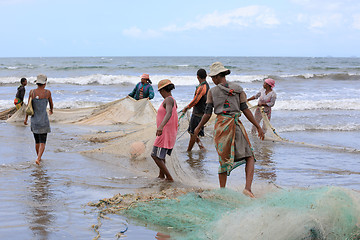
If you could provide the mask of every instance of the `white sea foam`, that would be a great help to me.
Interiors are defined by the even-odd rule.
[[[330,110],[360,110],[360,105],[358,104],[360,100],[360,98],[356,98],[352,99],[348,99],[328,100],[316,100],[318,101],[310,100],[293,100],[277,101],[274,107],[273,106],[273,110],[308,110],[315,110],[319,109]]]
[[[13,99],[11,100],[0,100],[0,111],[2,111],[9,108],[14,107]]]
[[[123,75],[112,75],[94,74],[92,75],[75,77],[57,78],[48,77],[48,83],[63,84],[85,85],[92,84],[106,85],[117,84],[135,84],[139,82],[140,78],[139,76]],[[153,84],[157,84],[160,80],[165,79],[169,79],[176,85],[181,85],[185,86],[190,85],[197,85],[198,81],[195,75],[193,76],[182,76],[160,75],[150,75],[150,78]],[[249,82],[260,81],[264,79],[267,75],[230,75],[226,77],[229,81],[244,82]],[[14,77],[0,77],[0,84],[10,84],[19,83],[20,78]],[[29,83],[34,83],[36,77],[32,76],[27,78]],[[211,82],[210,77],[207,81]]]
[[[359,131],[360,129],[360,124],[356,124],[352,123],[351,124],[337,125],[325,125],[301,124],[295,125],[283,126],[276,128],[277,133],[288,132],[309,131]]]

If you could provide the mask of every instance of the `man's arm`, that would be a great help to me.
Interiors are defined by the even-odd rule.
[[[185,112],[189,109],[196,105],[200,100],[206,93],[206,85],[202,85],[198,87],[195,93],[195,95],[193,99],[182,111]]]
[[[135,95],[138,87],[138,84],[136,84],[136,85],[132,91],[132,92],[127,95],[131,97],[134,98]]]
[[[147,98],[152,99],[154,98],[154,91],[152,86],[150,84],[149,89],[149,97]]]
[[[213,101],[211,91],[208,91],[208,93],[207,97],[205,113],[202,118],[200,122],[196,128],[195,128],[194,132],[194,136],[197,136],[203,126],[208,122],[212,115],[213,107]]]
[[[50,107],[49,114],[52,115],[53,113],[53,102],[51,94],[51,93],[49,90],[49,95],[48,100]]]

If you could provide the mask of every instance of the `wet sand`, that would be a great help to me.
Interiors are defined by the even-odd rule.
[[[158,191],[167,188],[183,186],[179,183],[169,184],[156,179],[157,172],[148,174],[154,177],[139,176],[121,167],[121,159],[105,155],[101,158],[80,154],[79,152],[97,147],[97,144],[83,141],[81,135],[106,129],[69,125],[52,124],[52,133],[49,134],[45,152],[40,166],[35,165],[35,153],[33,136],[29,128],[22,125],[14,125],[0,122],[0,151],[2,158],[0,168],[1,203],[0,210],[0,233],[3,239],[91,239],[97,235],[90,226],[97,223],[97,209],[86,206],[87,202],[94,202],[106,197],[111,197],[118,193],[131,193],[145,190]],[[268,141],[264,142],[253,139],[254,149],[257,159],[253,189],[255,195],[260,196],[278,186],[285,188],[331,185],[360,190],[360,172],[358,164],[359,154],[318,148],[311,148],[298,145]],[[207,182],[214,188],[218,188],[217,177],[218,160],[211,138],[204,138],[203,142],[209,151],[201,152],[196,145],[192,153],[187,153],[186,149],[189,135],[185,133],[176,144],[176,153],[181,162],[201,181]],[[114,214],[110,220],[103,220],[100,232],[103,239],[114,238],[115,234],[124,229],[124,223],[128,224],[128,231],[124,234],[130,239],[156,239],[157,229]],[[244,185],[244,168],[240,167],[232,173],[228,181],[228,186],[240,191]],[[292,137],[302,140],[306,137],[301,135]],[[316,138],[316,132],[312,138]]]

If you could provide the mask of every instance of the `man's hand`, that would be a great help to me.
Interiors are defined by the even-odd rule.
[[[262,140],[264,140],[264,136],[265,136],[263,131],[261,127],[258,127],[257,129],[258,133],[258,137]]]
[[[187,113],[185,112],[189,109],[187,105],[186,107],[185,107],[180,111],[182,112]]]
[[[162,134],[163,129],[157,129],[156,134],[156,136],[161,136]]]

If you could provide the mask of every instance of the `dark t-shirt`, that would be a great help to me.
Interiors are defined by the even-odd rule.
[[[16,98],[18,98],[22,101],[23,101],[25,94],[25,86],[22,85],[18,87],[16,95]]]

